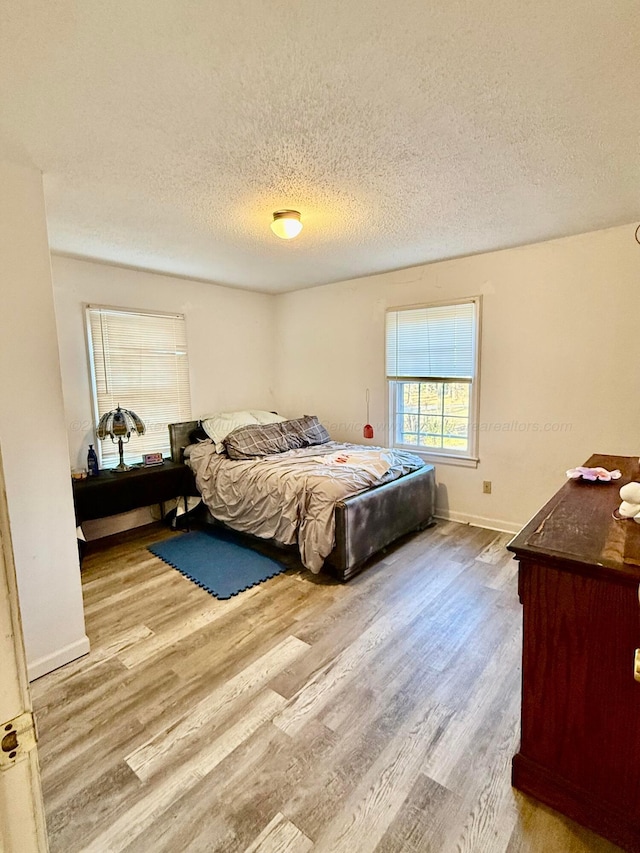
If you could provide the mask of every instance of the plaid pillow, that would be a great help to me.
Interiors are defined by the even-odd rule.
[[[234,430],[225,438],[224,445],[230,458],[236,460],[259,457],[302,447],[326,443],[331,439],[327,431],[316,416],[305,416],[298,419],[293,419],[279,423],[247,425]]]

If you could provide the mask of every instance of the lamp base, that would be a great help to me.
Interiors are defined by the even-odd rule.
[[[119,463],[113,470],[117,472],[126,472],[132,469],[129,465],[125,464],[123,456],[123,441],[120,437],[118,441],[119,455]],[[127,439],[129,437],[127,434]]]

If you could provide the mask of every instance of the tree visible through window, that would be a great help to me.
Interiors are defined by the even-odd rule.
[[[476,408],[476,372],[479,300],[473,299],[458,303],[390,310],[387,314],[386,347],[388,380],[390,388],[391,422],[391,442],[395,445],[405,446],[445,455],[471,456],[476,450],[471,420]]]
[[[96,424],[102,415],[118,406],[134,410],[145,424],[145,435],[132,436],[126,453],[127,461],[140,461],[144,453],[155,452],[170,453],[168,423],[190,420],[191,415],[190,391],[185,319],[183,315],[154,313],[105,307],[87,306],[87,323],[94,409]],[[118,447],[107,440],[98,443],[102,467],[112,467],[118,462]]]

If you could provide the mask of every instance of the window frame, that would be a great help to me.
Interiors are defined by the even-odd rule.
[[[98,392],[96,380],[96,368],[94,356],[93,337],[91,327],[91,311],[120,312],[124,314],[171,318],[183,320],[185,328],[185,333],[188,385],[188,394],[189,412],[191,412],[191,372],[189,363],[188,336],[185,314],[173,311],[166,311],[92,303],[83,303],[85,338],[91,400],[91,409],[94,419],[93,428],[94,446],[98,456],[99,467],[109,471],[117,463],[110,459],[105,463],[103,456],[103,442],[97,438],[96,431],[101,415],[99,409]],[[125,444],[125,459],[129,464],[138,465],[142,460],[142,453],[152,451],[144,450],[139,454],[133,448],[128,455]],[[170,449],[168,431],[166,447],[162,448],[164,457]],[[135,406],[132,406],[133,410],[139,414]],[[146,419],[142,418],[146,426]],[[186,420],[191,420],[191,415]]]
[[[475,309],[475,336],[473,352],[473,376],[469,384],[470,388],[468,442],[468,448],[463,451],[447,448],[442,449],[421,447],[396,441],[397,417],[398,413],[397,402],[398,386],[403,384],[402,380],[389,379],[385,366],[385,379],[388,387],[388,409],[389,413],[387,437],[389,446],[414,453],[429,461],[471,467],[477,467],[479,461],[478,452],[478,421],[480,402],[480,364],[482,321],[482,296],[475,296],[441,301],[389,307],[385,313],[385,365],[387,356],[386,327],[387,315],[391,313],[474,303]],[[435,377],[419,377],[404,381],[425,382],[442,382],[447,377]]]

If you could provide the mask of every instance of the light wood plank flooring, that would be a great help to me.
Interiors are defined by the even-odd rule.
[[[83,588],[91,654],[32,684],[40,735],[40,754],[52,853],[82,851],[272,853],[382,853],[556,853],[612,853],[619,849],[510,788],[510,760],[518,745],[521,611],[516,592],[516,564],[504,548],[509,536],[443,521],[435,527],[401,541],[345,586],[307,572],[289,555],[290,570],[225,602],[217,601],[146,550],[146,545],[172,534],[156,525],[93,546],[83,565]]]

